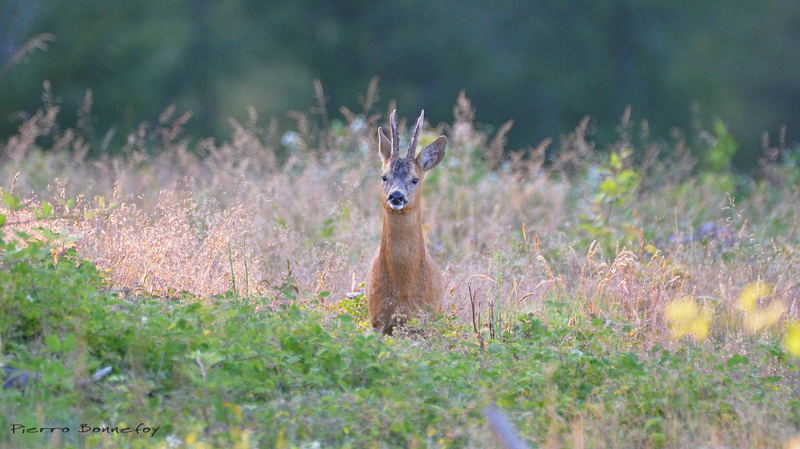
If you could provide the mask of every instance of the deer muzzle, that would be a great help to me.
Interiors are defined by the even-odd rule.
[[[387,197],[387,202],[390,208],[394,210],[400,210],[406,205],[408,201],[403,191],[399,190],[393,190]]]

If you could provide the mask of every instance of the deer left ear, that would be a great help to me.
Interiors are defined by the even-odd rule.
[[[425,146],[416,158],[422,167],[423,171],[427,171],[433,168],[441,162],[445,154],[445,152],[447,141],[445,136],[439,136],[436,140]]]
[[[378,151],[380,156],[383,163],[385,163],[391,158],[392,150],[392,145],[390,141],[384,134],[381,128],[379,126],[378,131]]]

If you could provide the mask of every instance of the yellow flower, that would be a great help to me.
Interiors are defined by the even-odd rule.
[[[714,315],[713,307],[707,306],[698,307],[694,298],[689,297],[685,297],[667,304],[665,308],[665,316],[669,325],[671,337],[675,339],[679,339],[688,335],[692,335],[699,340],[704,340],[708,336]]]
[[[785,312],[786,308],[785,304],[780,300],[775,299],[769,306],[749,312],[745,319],[745,327],[747,331],[754,333],[769,326],[774,324],[779,320],[781,315]]]
[[[688,320],[696,314],[696,303],[693,298],[685,297],[667,304],[665,311],[665,315],[668,321],[673,322],[678,322]]]
[[[769,285],[761,281],[757,281],[746,286],[742,291],[737,302],[740,308],[748,312],[752,312],[756,310],[757,300],[760,297],[769,295],[771,293],[771,289]]]
[[[760,281],[756,281],[746,286],[742,291],[737,301],[738,306],[746,313],[744,320],[744,326],[747,331],[751,333],[757,332],[778,322],[781,316],[786,310],[786,306],[784,302],[776,298],[772,300],[770,304],[764,307],[758,307],[758,298],[769,296],[772,292],[772,288],[767,283]]]
[[[785,346],[788,353],[793,357],[800,358],[800,322],[795,321],[789,324],[787,328],[785,339]],[[798,443],[798,449],[800,449],[800,443]]]
[[[691,320],[691,333],[695,335],[698,340],[704,340],[708,336],[713,318],[714,312],[712,308],[703,305],[698,311],[697,315]]]

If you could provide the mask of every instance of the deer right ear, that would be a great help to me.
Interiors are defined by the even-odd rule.
[[[421,164],[423,171],[428,171],[440,163],[444,157],[447,141],[445,136],[441,136],[423,148],[417,157],[417,161]]]
[[[383,134],[382,130],[379,126],[378,131],[378,152],[384,164],[391,158],[392,150],[392,145],[390,140]]]

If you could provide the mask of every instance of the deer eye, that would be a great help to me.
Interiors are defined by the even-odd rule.
[[[419,179],[417,178],[413,178],[412,181],[412,183],[416,185],[417,183],[418,185]]]
[[[384,175],[382,176],[381,177],[382,181],[385,182],[387,181],[387,177]]]

